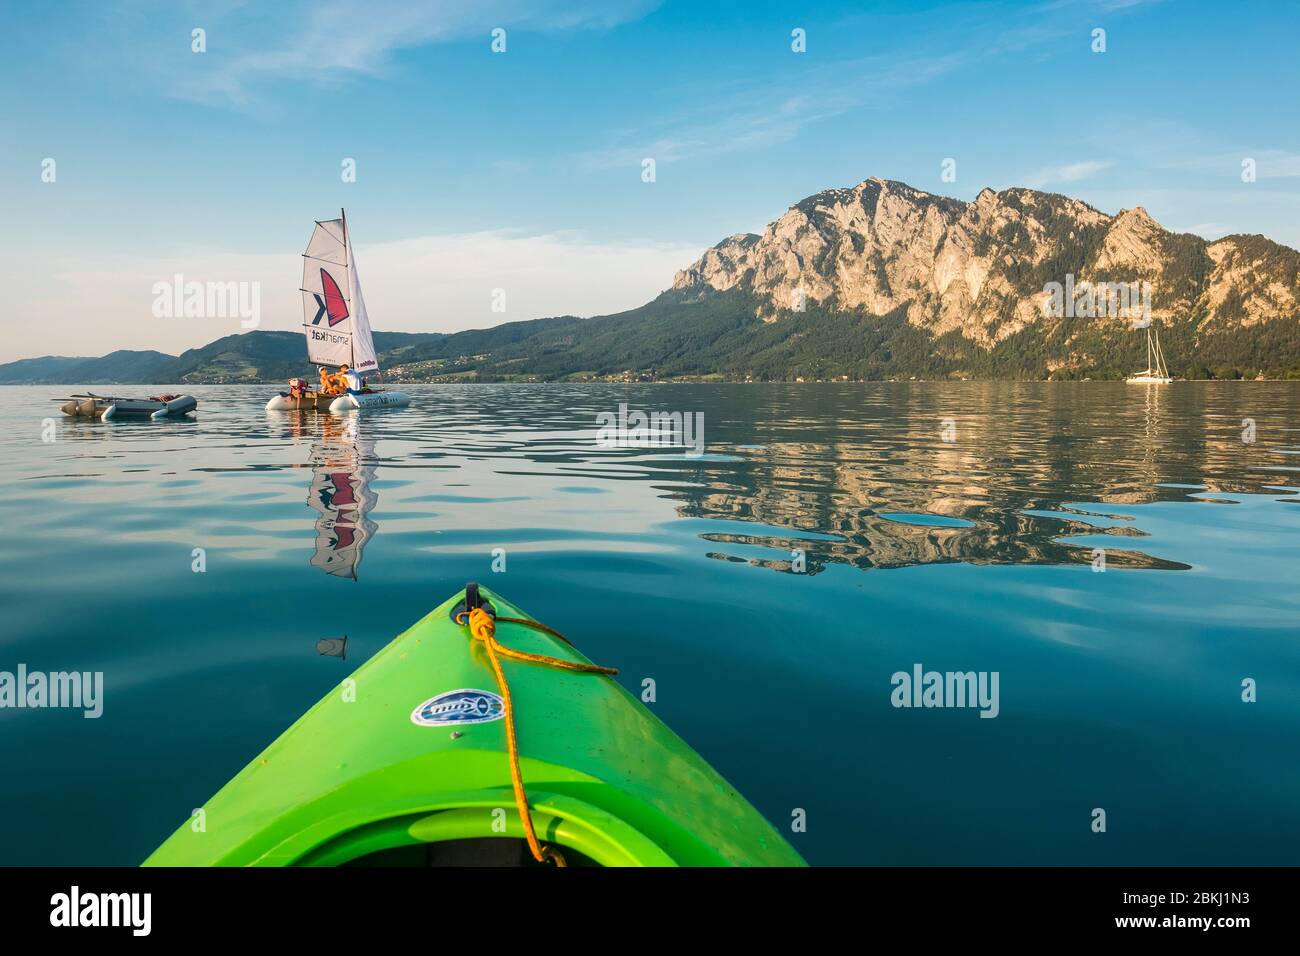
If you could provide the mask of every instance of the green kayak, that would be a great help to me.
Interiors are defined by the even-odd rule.
[[[400,635],[312,708],[217,793],[145,861],[146,866],[534,865],[538,859],[569,865],[637,866],[804,865],[800,856],[770,824],[700,756],[627,691],[562,638],[488,590],[471,584]]]

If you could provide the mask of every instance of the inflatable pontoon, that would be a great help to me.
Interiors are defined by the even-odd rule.
[[[74,395],[60,407],[64,414],[73,417],[96,418],[106,421],[128,418],[148,418],[156,420],[172,417],[181,417],[197,409],[197,401],[193,396],[167,394],[145,398],[131,398],[111,396],[100,396],[89,393],[82,395]]]

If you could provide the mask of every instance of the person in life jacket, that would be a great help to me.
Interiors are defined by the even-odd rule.
[[[363,391],[364,384],[358,373],[351,369],[347,364],[340,365],[338,375],[344,382],[348,391],[359,393]]]
[[[326,396],[337,396],[346,392],[347,386],[341,375],[330,374],[323,365],[319,370],[320,386],[320,393]]]

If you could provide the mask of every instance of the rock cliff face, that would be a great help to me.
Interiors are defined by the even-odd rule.
[[[799,202],[759,234],[734,235],[722,241],[674,278],[674,290],[742,290],[760,297],[759,315],[767,321],[798,320],[800,300],[843,311],[860,307],[877,316],[903,309],[909,323],[938,336],[954,331],[986,349],[1035,322],[1050,325],[1060,319],[1060,297],[1053,308],[1050,283],[1085,291],[1102,283],[1150,283],[1150,313],[1164,325],[1192,321],[1199,329],[1245,327],[1268,319],[1295,316],[1300,306],[1300,253],[1259,236],[1235,235],[1210,243],[1195,235],[1168,233],[1140,207],[1109,216],[1074,198],[1020,188],[981,191],[972,203],[934,195],[898,182],[871,178],[850,189],[831,189]],[[1122,325],[1124,318],[1098,308],[1092,316],[1081,301],[1079,316]]]

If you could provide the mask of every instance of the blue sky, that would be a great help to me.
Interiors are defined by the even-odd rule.
[[[878,175],[969,200],[983,187],[1027,185],[1077,196],[1109,213],[1141,204],[1165,227],[1212,237],[1254,231],[1300,247],[1300,66],[1296,56],[1300,3],[1174,0],[1061,0],[1057,2],[736,4],[516,0],[417,4],[369,0],[317,0],[309,3],[61,3],[5,7],[0,14],[0,201],[8,219],[0,243],[11,314],[20,318],[0,344],[0,361],[36,354],[95,354],[117,347],[179,350],[239,330],[237,321],[156,319],[150,312],[152,283],[179,272],[190,278],[262,283],[263,328],[298,328],[298,260],[312,223],[346,204],[374,324],[385,330],[450,330],[566,312],[586,315],[636,306],[672,283],[672,273],[727,234],[757,230],[805,195]],[[1257,159],[1258,181],[1240,181],[1244,157]],[[207,53],[190,51],[195,27],[206,29]],[[506,29],[506,53],[492,53],[490,32]],[[492,290],[506,289],[507,312],[491,312]],[[341,162],[356,159],[357,182],[341,182]],[[656,182],[640,179],[644,157],[656,159]],[[41,182],[43,159],[56,160],[57,181]],[[941,162],[956,159],[957,181],[941,181]],[[794,28],[806,30],[807,52],[790,49]],[[1106,29],[1106,52],[1090,49],[1096,27]]]

